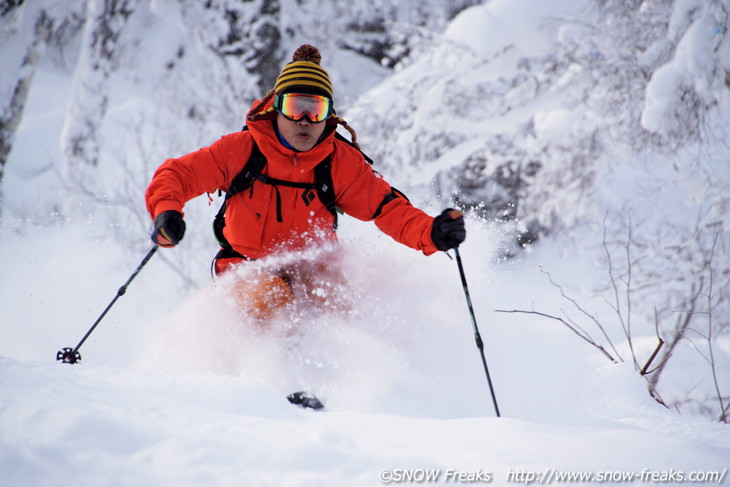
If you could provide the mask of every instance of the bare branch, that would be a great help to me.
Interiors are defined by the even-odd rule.
[[[648,368],[656,357],[660,350],[664,344],[664,341],[660,339],[658,344],[654,351],[649,358],[642,369],[641,368],[640,374],[643,376],[648,374],[647,370]]]
[[[659,365],[653,369],[652,369],[648,371],[643,375],[649,375],[653,373],[663,367],[668,360],[672,357],[671,353],[670,355],[667,355]],[[650,390],[655,390],[651,385],[650,383]]]
[[[610,278],[614,294],[615,303],[613,307],[617,314],[622,328],[624,330],[624,334],[628,336],[628,334],[622,314],[618,289],[614,276],[613,263],[606,239],[607,231],[606,221],[607,215],[604,218],[603,241],[603,247],[607,258],[609,279]]]
[[[603,326],[597,319],[597,318],[588,312],[574,299],[566,295],[562,287],[553,280],[549,272],[544,271],[541,266],[540,271],[548,277],[549,281],[553,286],[557,287],[560,292],[562,297],[572,303],[576,309],[590,319],[599,329],[617,357],[622,363],[624,360],[616,349]]]
[[[503,313],[513,313],[532,314],[552,319],[561,322],[577,335],[584,340],[598,349],[610,360],[614,363],[618,363],[605,349],[604,347],[597,343],[588,335],[582,333],[562,318],[536,311],[516,310],[495,310],[496,312]]]
[[[692,289],[691,296],[688,300],[690,309],[683,314],[684,318],[682,321],[682,315],[679,316],[677,325],[671,338],[667,343],[667,347],[663,353],[663,357],[661,361],[662,365],[658,369],[658,373],[652,376],[651,382],[651,386],[655,388],[662,372],[668,356],[673,354],[674,350],[690,328],[689,326],[693,316],[695,308],[704,285],[703,278],[699,278],[699,285],[693,283],[691,287]]]
[[[708,304],[708,330],[707,339],[710,365],[715,389],[719,403],[721,415],[719,420],[727,424],[728,418],[722,395],[720,389],[717,374],[712,342],[712,330],[713,326],[712,317],[712,313],[713,305],[712,301],[713,285],[713,265],[714,253],[720,233],[716,233],[710,252],[708,261],[709,275],[708,292],[707,296]]]
[[[625,247],[626,249],[626,259],[627,274],[625,294],[626,296],[626,322],[627,338],[635,369],[639,371],[639,366],[633,344],[631,328],[631,318],[632,314],[631,299],[631,294],[632,260],[631,256],[632,232],[632,226],[631,211],[628,212],[628,234]]]

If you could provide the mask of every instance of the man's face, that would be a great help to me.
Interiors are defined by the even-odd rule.
[[[280,132],[289,144],[299,151],[307,151],[314,147],[324,131],[326,125],[324,122],[314,123],[309,122],[306,118],[298,121],[293,121],[286,118],[281,113],[277,113],[277,121]]]

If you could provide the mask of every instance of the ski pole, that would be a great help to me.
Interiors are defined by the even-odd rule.
[[[81,361],[81,356],[79,352],[80,348],[115,303],[117,299],[125,294],[127,288],[133,280],[146,264],[157,250],[158,246],[155,245],[147,254],[142,261],[123,286],[119,288],[116,295],[78,344],[73,348],[67,347],[57,352],[56,359],[64,363],[74,364]]]
[[[494,407],[497,417],[501,417],[493,387],[484,352],[484,347],[482,339],[480,335],[475,316],[463,266],[458,247],[457,245],[454,250],[459,271],[468,308],[470,314],[473,327],[476,344],[481,356],[481,359],[487,379]]]

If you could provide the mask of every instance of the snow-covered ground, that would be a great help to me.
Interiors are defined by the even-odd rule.
[[[3,232],[0,347],[0,471],[7,486],[47,486],[71,483],[82,486],[197,485],[241,486],[378,485],[439,474],[437,484],[486,483],[501,485],[553,478],[572,472],[612,479],[635,473],[629,484],[651,484],[651,477],[706,472],[726,472],[730,450],[729,426],[677,415],[654,402],[629,364],[614,365],[559,324],[495,313],[493,309],[520,306],[526,297],[538,304],[549,302],[553,293],[536,267],[547,262],[555,272],[594,272],[578,255],[567,261],[556,245],[543,245],[520,262],[488,266],[483,256],[493,250],[495,236],[481,223],[469,220],[470,235],[462,254],[502,418],[495,417],[454,262],[441,254],[427,258],[398,246],[366,224],[345,220],[342,231],[352,309],[342,313],[296,316],[297,331],[285,330],[290,321],[278,320],[264,333],[232,310],[223,288],[212,283],[178,302],[168,292],[168,269],[154,256],[81,349],[82,363],[71,366],[54,361],[57,349],[76,344],[133,270],[112,242],[85,240],[83,225],[35,230],[22,238]],[[314,412],[289,405],[284,395],[300,388],[314,390],[327,402],[327,412]]]

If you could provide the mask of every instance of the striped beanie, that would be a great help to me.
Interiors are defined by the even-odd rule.
[[[327,71],[320,67],[321,55],[318,49],[314,46],[307,44],[302,44],[294,53],[291,62],[285,66],[277,78],[274,90],[277,94],[295,92],[325,95],[332,100],[333,98],[333,88]]]

